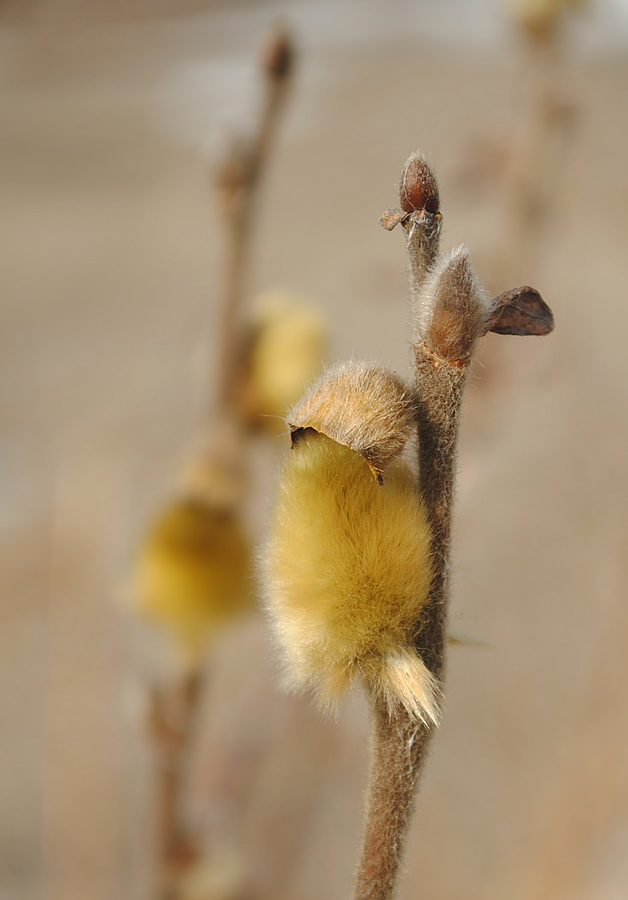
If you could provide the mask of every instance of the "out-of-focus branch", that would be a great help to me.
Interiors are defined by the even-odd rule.
[[[217,404],[208,410],[209,444],[204,454],[185,472],[184,499],[175,510],[177,517],[170,532],[162,534],[162,545],[170,563],[174,554],[185,560],[187,582],[193,565],[198,571],[199,591],[211,587],[223,593],[214,600],[218,607],[216,621],[226,617],[230,591],[238,594],[243,574],[243,546],[240,537],[240,508],[245,483],[244,424],[236,400],[246,349],[246,330],[242,327],[241,314],[261,187],[268,165],[294,67],[294,50],[286,27],[276,26],[266,43],[261,60],[261,73],[264,83],[264,99],[257,128],[249,138],[235,142],[215,175],[225,233],[224,269],[217,348],[219,353]],[[184,813],[186,777],[194,729],[205,678],[200,658],[169,687],[153,694],[150,732],[156,760],[156,824],[157,882],[154,895],[160,900],[179,900],[183,878],[200,855],[200,840],[187,829]],[[211,543],[219,559],[205,558]],[[229,564],[233,570],[234,589],[229,580]],[[159,561],[159,578],[163,570],[163,554]],[[197,609],[189,609],[190,616],[197,615]],[[173,607],[181,598],[173,597]]]
[[[221,334],[222,338],[219,376],[218,405],[223,413],[233,410],[233,393],[237,386],[244,348],[239,314],[244,296],[250,258],[251,242],[257,214],[260,190],[268,167],[268,162],[277,131],[294,68],[294,48],[285,26],[279,24],[271,35],[264,49],[261,62],[264,81],[264,98],[258,128],[252,137],[233,141],[223,162],[216,172],[216,184],[224,220],[226,246],[223,290]]]
[[[177,684],[167,692],[155,690],[151,698],[150,727],[158,771],[155,824],[159,862],[157,900],[176,900],[180,874],[198,858],[199,848],[193,838],[188,832],[182,818],[186,765],[190,752],[195,720],[203,679],[198,671],[183,676]]]
[[[538,248],[542,245],[546,226],[555,205],[561,170],[564,166],[577,117],[577,106],[565,82],[565,68],[560,45],[560,33],[558,25],[541,37],[524,29],[521,66],[522,96],[511,149],[507,159],[502,181],[505,210],[504,246],[492,278],[491,287],[513,278],[534,264]]]

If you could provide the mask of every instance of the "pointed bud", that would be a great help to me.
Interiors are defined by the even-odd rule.
[[[459,246],[450,254],[440,259],[432,271],[421,298],[421,303],[417,311],[419,338],[438,356],[447,361],[464,364],[469,361],[476,341],[485,331],[489,310],[489,305],[471,267],[468,249]]]
[[[419,153],[415,153],[408,159],[403,170],[399,190],[399,199],[402,210],[407,213],[420,212],[424,211],[433,214],[438,214],[440,207],[439,191],[437,182],[423,155]]]
[[[288,29],[282,22],[281,24],[276,25],[263,47],[261,60],[262,68],[271,81],[278,83],[287,81],[293,74],[295,50]]]

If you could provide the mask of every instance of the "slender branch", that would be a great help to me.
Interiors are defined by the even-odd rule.
[[[468,368],[437,359],[427,347],[421,345],[416,348],[417,379],[421,387],[417,408],[420,473],[419,485],[432,530],[432,579],[428,600],[418,624],[415,642],[417,651],[434,676],[442,682],[446,639],[448,564],[456,445],[460,405]],[[420,774],[433,728],[430,724],[418,723],[400,703],[392,711],[378,698],[371,699],[373,729],[370,785],[363,848],[356,881],[355,900],[388,900],[392,895],[405,844],[409,821]]]
[[[476,341],[489,330],[521,334],[547,334],[553,327],[553,315],[536,290],[526,287],[508,292],[489,302],[477,282],[464,247],[446,256],[437,256],[441,222],[436,181],[422,155],[414,154],[405,165],[400,184],[400,211],[388,210],[381,222],[389,231],[400,223],[406,233],[415,328],[416,419],[419,468],[418,488],[431,529],[431,581],[427,601],[416,624],[414,644],[418,655],[441,686],[444,676],[451,521],[458,432],[463,393]],[[405,844],[413,802],[433,727],[429,722],[415,720],[401,704],[387,705],[371,691],[373,735],[370,784],[363,848],[356,879],[354,900],[391,900]]]
[[[431,527],[432,578],[428,599],[417,624],[415,643],[417,651],[434,676],[442,681],[446,625],[447,568],[449,549],[451,508],[459,411],[467,367],[444,359],[423,339],[435,331],[433,309],[424,302],[429,291],[429,273],[436,261],[441,223],[436,182],[423,157],[418,155],[408,161],[401,179],[400,201],[406,217],[401,222],[406,233],[411,285],[414,297],[415,325],[419,340],[415,346],[417,391],[416,407],[419,460],[419,487]],[[370,784],[364,841],[356,881],[355,900],[387,900],[392,896],[405,844],[409,821],[421,769],[433,726],[413,720],[400,703],[391,709],[374,696],[371,700],[373,733]]]
[[[560,45],[563,23],[557,20],[544,36],[523,30],[524,44],[520,75],[523,93],[519,101],[520,108],[514,131],[512,149],[503,175],[504,225],[501,238],[502,248],[494,257],[490,283],[497,285],[536,263],[561,183],[561,176],[570,152],[578,119],[578,104],[569,85]]]
[[[390,715],[387,703],[382,698],[371,698],[372,729],[371,770],[363,847],[355,884],[354,900],[384,900],[392,895],[405,842],[421,765],[431,729],[419,724],[399,705],[394,716]]]
[[[185,675],[168,691],[154,691],[151,714],[151,728],[157,763],[156,839],[158,848],[159,870],[157,876],[157,897],[161,900],[177,900],[180,874],[197,858],[199,851],[182,818],[182,803],[185,787],[185,776],[204,678],[199,671]]]
[[[264,52],[262,62],[265,85],[263,105],[257,130],[249,140],[234,142],[217,174],[216,183],[220,195],[225,225],[226,242],[221,331],[222,339],[219,369],[218,406],[223,412],[233,410],[233,393],[236,387],[243,354],[243,340],[239,320],[250,260],[251,240],[256,220],[260,192],[291,80],[294,52],[287,30],[282,26],[277,26],[270,37]]]

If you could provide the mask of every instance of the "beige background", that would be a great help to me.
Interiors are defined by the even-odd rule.
[[[556,312],[557,332],[543,341],[488,337],[467,396],[455,528],[452,621],[487,646],[451,650],[445,719],[427,766],[409,850],[403,894],[435,900],[620,900],[628,888],[626,514],[628,154],[626,27],[621,5],[604,6],[569,30],[560,72],[576,121],[552,171],[550,212],[525,253],[508,246],[504,194],[495,178],[464,177],[479,144],[508,149],[525,89],[521,47],[499,9],[487,3],[308,3],[288,5],[301,53],[294,93],[265,189],[251,294],[276,285],[294,289],[327,310],[334,335],[333,356],[374,357],[405,372],[409,364],[403,239],[378,227],[378,215],[395,201],[395,182],[406,155],[418,146],[427,151],[441,180],[446,244],[467,243],[482,279],[501,289],[526,281],[538,287]],[[171,671],[160,644],[116,605],[132,549],[149,514],[171,490],[179,466],[198,434],[215,347],[211,339],[219,288],[220,224],[211,200],[209,171],[231,131],[250,123],[257,107],[255,47],[279,6],[193,2],[31,2],[0,6],[0,226],[2,230],[1,431],[0,899],[5,900],[134,900],[149,896],[151,761],[141,729],[144,684]],[[193,777],[190,815],[205,831],[220,866],[246,872],[260,898],[304,900],[348,896],[359,830],[367,751],[365,710],[359,696],[348,698],[338,721],[322,719],[306,699],[282,697],[273,652],[261,615],[227,634],[214,655]],[[255,448],[257,496],[250,519],[259,540],[282,445]]]

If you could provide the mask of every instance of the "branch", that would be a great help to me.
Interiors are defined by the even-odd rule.
[[[431,580],[428,597],[415,628],[415,649],[438,684],[442,686],[445,658],[451,521],[460,407],[476,341],[489,330],[521,334],[545,334],[554,326],[551,312],[538,293],[530,288],[520,288],[488,301],[476,280],[464,247],[439,258],[438,247],[441,221],[436,180],[422,156],[416,153],[407,162],[401,177],[400,209],[385,212],[382,224],[389,230],[401,223],[406,235],[413,299],[417,438],[419,461],[419,490],[431,529]],[[356,879],[354,900],[389,900],[394,890],[419,777],[434,726],[428,719],[417,721],[401,703],[386,704],[370,690],[373,725],[371,773],[364,842]]]
[[[223,522],[225,540],[234,539],[234,547],[226,547],[224,564],[237,566],[231,581],[240,584],[245,566],[239,541],[240,525],[239,508],[246,483],[243,432],[245,428],[235,400],[245,353],[245,338],[239,319],[250,261],[252,237],[257,220],[259,196],[293,71],[294,50],[287,30],[280,25],[273,30],[263,52],[260,68],[265,90],[262,109],[257,129],[247,142],[235,142],[215,177],[223,215],[226,246],[221,318],[218,340],[219,359],[217,408],[210,411],[211,444],[185,473],[183,489],[186,496],[192,497]],[[167,692],[154,694],[152,715],[152,736],[158,763],[156,794],[158,877],[157,895],[160,900],[178,900],[182,876],[200,854],[198,843],[187,832],[183,818],[185,775],[191,739],[205,680],[200,661],[196,659],[194,669],[186,671]],[[207,602],[228,606],[231,598],[226,595],[218,598],[207,597]],[[207,541],[207,535],[200,534],[199,545]],[[234,604],[234,615],[240,612],[241,604]],[[227,584],[226,575],[221,572],[220,582]],[[174,608],[181,600],[176,596],[172,598]]]
[[[244,295],[250,259],[251,241],[257,214],[259,195],[294,70],[294,49],[289,33],[283,25],[278,25],[270,36],[263,53],[261,62],[265,90],[262,110],[257,130],[247,141],[235,140],[230,147],[226,157],[216,174],[216,187],[218,191],[225,225],[226,243],[221,332],[222,338],[219,378],[218,404],[222,412],[233,410],[233,393],[236,387],[243,354],[243,338],[238,318]]]
[[[156,816],[156,836],[159,864],[156,895],[160,900],[177,900],[180,876],[198,857],[200,851],[192,836],[188,833],[182,818],[185,774],[202,686],[202,675],[197,672],[185,676],[168,691],[153,691],[150,715],[150,726],[158,773]]]

